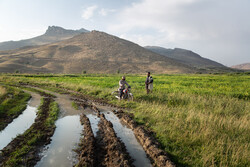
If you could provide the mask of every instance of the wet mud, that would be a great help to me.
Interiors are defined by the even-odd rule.
[[[121,141],[116,135],[111,122],[110,122],[105,118],[104,114],[99,114],[100,120],[98,125],[99,129],[95,138],[94,135],[89,118],[86,115],[82,114],[81,117],[81,122],[84,126],[84,128],[83,133],[84,137],[82,140],[78,150],[79,154],[79,162],[77,165],[78,167],[89,166],[118,166],[122,166],[126,167],[133,166],[133,161],[131,157],[129,155],[124,144]]]
[[[38,87],[25,86],[33,89],[34,89],[39,92],[43,92],[44,93],[53,96],[55,100],[59,106],[60,110],[60,113],[61,117],[68,116],[76,115],[81,113],[81,111],[79,110],[74,109],[72,106],[72,102],[74,101],[69,94],[64,94],[66,93],[62,94],[58,93],[47,90],[42,89]]]
[[[13,122],[13,120],[14,120],[20,116],[23,112],[20,112],[20,113],[10,116],[12,117],[5,115],[4,115],[0,118],[0,122],[4,125],[0,127],[0,131],[4,130],[9,124]],[[30,100],[27,105],[30,105],[32,107],[37,107],[39,105],[41,97],[40,95],[29,91],[24,91],[30,94],[32,98]],[[25,111],[24,109],[23,111]]]
[[[37,163],[35,167],[46,167],[50,166],[61,167],[67,167],[72,166],[78,162],[77,160],[77,156],[76,152],[72,151],[77,148],[78,148],[78,143],[80,142],[81,134],[83,127],[80,122],[80,116],[78,115],[74,115],[72,116],[66,116],[62,118],[60,118],[55,122],[56,128],[54,133],[52,137],[51,138],[51,143],[44,148],[40,155],[42,156],[41,160]]]
[[[115,129],[116,134],[121,140],[124,143],[129,154],[134,160],[133,164],[137,167],[142,167],[140,166],[147,167],[152,167],[151,163],[142,147],[136,138],[133,132],[130,128],[126,127],[126,125],[122,124],[118,117],[112,112],[109,111],[111,110],[102,110],[102,108],[100,108],[101,112],[102,113],[104,114],[107,120],[112,122],[113,126],[114,131]]]
[[[18,151],[23,145],[27,145],[29,146],[27,150],[29,150],[21,154],[22,157],[18,160],[14,166],[34,166],[39,159],[40,159],[39,154],[40,151],[43,146],[50,143],[51,139],[52,134],[53,135],[55,128],[48,128],[45,124],[45,122],[49,114],[49,107],[50,103],[54,100],[51,98],[44,98],[44,102],[42,106],[40,106],[40,112],[31,127],[23,134],[18,136],[14,139],[4,148],[3,148],[1,153],[0,154],[0,166],[11,166],[11,164],[6,164],[7,161],[12,157],[14,152]],[[28,144],[27,142],[31,140],[38,132],[39,134],[39,138],[36,142],[32,144]]]
[[[91,127],[91,123],[89,119],[86,115],[82,114],[81,117],[81,122],[84,126],[83,131],[84,136],[80,143],[80,147],[77,151],[79,155],[79,163],[75,166],[133,166],[133,160],[129,155],[123,142],[117,136],[113,128],[113,126],[98,109],[95,104],[112,107],[117,107],[107,103],[105,100],[99,99],[94,99],[90,97],[81,94],[81,93],[61,88],[63,93],[67,92],[71,94],[71,99],[83,109],[90,108],[95,111],[97,115],[100,119],[98,126],[99,130],[97,133],[96,138]],[[169,159],[169,157],[167,153],[160,149],[160,145],[157,141],[153,136],[153,133],[147,130],[142,126],[137,124],[133,119],[132,115],[126,113],[119,109],[118,111],[113,110],[114,114],[128,127],[133,130],[134,134],[141,145],[152,162],[154,166],[165,166],[172,167],[176,165]],[[31,86],[37,86],[36,84]]]
[[[160,166],[160,167],[164,166],[169,167],[174,167],[175,165],[170,159],[166,152],[165,152],[159,148],[160,146],[156,139],[155,139],[152,137],[152,133],[146,130],[143,126],[137,125],[137,123],[132,119],[131,115],[129,115],[121,110],[115,111],[114,109],[113,111],[117,116],[123,122],[129,127],[132,129],[136,137],[140,143],[147,154],[154,163],[156,166]]]
[[[33,107],[38,107],[40,103],[41,97],[41,95],[33,92],[24,90],[26,92],[30,94],[32,98],[30,100],[28,104]]]
[[[89,119],[86,115],[82,114],[81,115],[80,117],[81,123],[84,127],[83,134],[84,137],[82,138],[78,148],[77,151],[79,155],[79,162],[77,166],[80,167],[86,167],[84,166],[91,167],[96,166],[96,160],[97,158],[95,154],[96,149],[95,142],[94,134],[93,133]]]
[[[100,121],[98,125],[99,126],[99,130],[97,133],[97,140],[99,144],[100,151],[105,150],[103,151],[107,154],[99,154],[98,160],[102,162],[101,165],[104,166],[130,166],[134,166],[132,158],[129,155],[124,144],[117,136],[113,128],[113,127],[112,123],[105,118],[104,114],[100,114]]]
[[[0,121],[2,124],[1,128],[0,126],[0,131],[1,131],[7,127],[8,125],[9,124],[21,114],[22,114],[22,110],[21,112],[14,114],[10,116],[9,116],[6,114],[2,114],[1,118],[0,116]],[[25,110],[24,108],[23,112]]]
[[[0,150],[1,150],[9,144],[12,140],[14,138],[19,134],[21,134],[25,132],[34,122],[36,117],[37,108],[36,107],[32,107],[28,104],[27,108],[24,110],[22,114],[21,114],[9,124],[8,125],[4,130],[0,131]]]

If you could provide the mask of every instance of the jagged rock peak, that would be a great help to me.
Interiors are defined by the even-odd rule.
[[[88,32],[88,30],[87,30],[83,28],[82,28],[78,30],[71,30],[65,29],[61,27],[57,26],[49,26],[48,29],[47,29],[45,34],[48,35],[58,35],[70,33]]]
[[[91,33],[94,34],[102,34],[109,35],[107,33],[100,31],[96,30],[92,30]]]
[[[57,33],[55,34],[61,33],[67,30],[63,28],[58,26],[49,26],[48,29],[47,29],[45,34],[50,34],[54,33],[52,34]]]

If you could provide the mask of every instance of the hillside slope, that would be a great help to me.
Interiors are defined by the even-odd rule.
[[[169,58],[152,52],[136,44],[105,33],[104,32],[92,31],[93,32],[84,33],[63,41],[51,44],[40,46],[29,47],[8,51],[4,51],[0,52],[0,72],[14,72],[17,70],[21,72],[32,73],[40,72],[59,73],[80,73],[84,70],[90,73],[115,73],[119,71],[122,73],[144,73],[147,71],[151,71],[155,73],[191,73],[196,72],[196,69]]]
[[[246,63],[242,64],[231,66],[231,68],[233,68],[243,70],[250,70],[250,63]]]
[[[76,30],[67,30],[63,28],[56,26],[49,26],[47,30],[43,35],[29,39],[17,41],[13,41],[1,42],[0,45],[0,51],[15,49],[28,46],[42,45],[60,41],[71,38],[72,37],[81,33],[83,33],[88,32],[88,31],[84,29]]]
[[[178,48],[172,49],[167,49],[162,47],[152,46],[146,46],[145,48],[150,50],[151,51],[165,56],[173,59],[179,62],[196,67],[202,68],[211,67],[225,67],[225,66],[221,64],[206,58],[202,57],[199,55],[189,50],[182,49]]]

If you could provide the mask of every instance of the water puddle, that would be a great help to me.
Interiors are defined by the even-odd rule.
[[[8,125],[5,129],[0,132],[0,150],[7,146],[12,140],[14,138],[19,134],[21,134],[25,132],[35,121],[37,109],[37,107],[33,107],[29,105],[27,105],[27,107],[23,112],[22,114],[21,114]]]
[[[80,123],[80,117],[79,115],[75,115],[73,116],[66,116],[57,120],[56,123],[56,129],[54,134],[52,137],[52,142],[46,147],[49,148],[45,150],[42,154],[43,158],[37,163],[36,167],[42,167],[55,166],[65,167],[72,166],[77,163],[77,157],[76,153],[72,150],[77,148],[78,144],[80,140],[81,134],[83,127]]]
[[[98,129],[99,131],[98,124],[100,120],[101,119],[96,116],[97,115],[91,114],[87,114],[86,116],[88,117],[91,125],[91,127],[95,138],[97,134],[97,133]]]
[[[147,157],[145,152],[142,147],[138,142],[132,130],[121,124],[119,118],[115,117],[117,116],[111,112],[103,112],[107,120],[111,121],[113,125],[113,127],[118,137],[120,137],[127,149],[127,150],[132,158],[136,160],[134,162],[133,164],[137,167],[142,167],[140,166],[146,167],[150,167],[152,166],[149,159]]]

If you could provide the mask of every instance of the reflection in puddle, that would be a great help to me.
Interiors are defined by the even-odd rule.
[[[76,115],[72,116],[67,116],[60,119],[56,121],[56,129],[54,135],[53,135],[51,144],[48,145],[48,149],[43,152],[42,154],[43,158],[38,162],[36,166],[39,167],[49,167],[47,166],[64,167],[72,166],[77,162],[76,153],[72,150],[77,148],[77,144],[79,143],[83,127],[80,123],[80,117],[79,115]]]
[[[88,117],[91,124],[92,132],[93,130],[94,137],[96,137],[97,133],[98,129],[99,131],[98,124],[100,120],[101,119],[96,116],[97,115],[91,114],[87,114],[89,115],[85,115]]]
[[[18,135],[23,133],[34,123],[36,116],[37,107],[32,107],[28,105],[27,104],[27,108],[23,111],[24,112],[11,122],[5,129],[0,132],[0,150],[7,146],[12,140],[14,138]]]
[[[146,167],[150,167],[152,166],[149,160],[146,156],[146,154],[142,147],[138,142],[134,135],[133,131],[125,126],[121,124],[119,118],[118,118],[111,112],[103,112],[107,120],[112,122],[113,126],[114,129],[118,137],[122,138],[121,139],[125,145],[131,157],[135,160],[133,164],[137,167],[142,167],[140,166]]]

